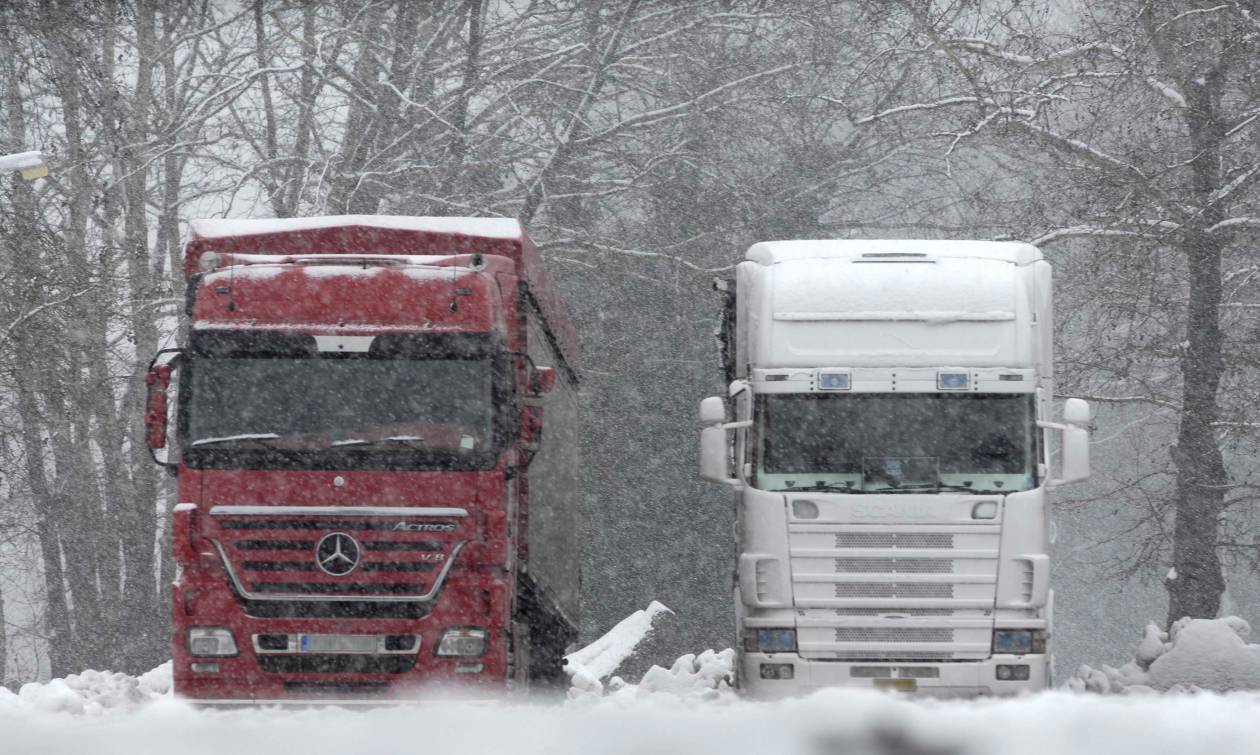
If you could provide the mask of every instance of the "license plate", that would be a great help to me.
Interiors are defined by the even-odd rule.
[[[914,692],[917,688],[917,680],[913,678],[878,678],[873,680],[874,686],[879,689],[891,690],[902,692]]]
[[[372,653],[378,651],[377,635],[322,634],[299,634],[298,652],[307,653]]]

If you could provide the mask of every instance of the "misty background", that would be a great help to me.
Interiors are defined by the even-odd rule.
[[[169,658],[169,546],[163,541],[173,486],[150,461],[141,434],[144,369],[155,350],[173,343],[182,302],[181,238],[191,217],[279,217],[355,213],[511,216],[524,221],[564,292],[581,334],[586,504],[584,638],[590,639],[655,598],[677,611],[660,658],[732,644],[733,499],[697,478],[698,400],[723,391],[715,334],[721,301],[712,288],[754,241],[789,238],[907,237],[1017,239],[1039,244],[1056,269],[1057,389],[1097,407],[1092,481],[1055,494],[1056,671],[1124,659],[1146,621],[1226,611],[1257,620],[1256,473],[1260,199],[1260,9],[1254,1],[1128,0],[782,0],[394,0],[322,3],[207,0],[14,1],[0,7],[0,153],[44,149],[52,174],[34,183],[5,175],[0,188],[0,682],[10,684],[97,667],[139,673]]]

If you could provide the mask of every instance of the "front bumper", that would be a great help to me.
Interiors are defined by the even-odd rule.
[[[363,703],[375,705],[416,700],[432,688],[455,689],[455,697],[476,697],[483,692],[502,691],[508,686],[509,668],[506,630],[507,592],[503,582],[483,575],[465,574],[449,579],[428,615],[418,618],[261,618],[248,615],[219,568],[187,569],[172,591],[174,607],[174,692],[196,704],[211,705],[334,703],[340,705]],[[312,659],[296,653],[262,654],[253,646],[255,634],[303,634],[419,634],[421,639],[417,652],[403,656],[332,653]],[[483,626],[488,630],[487,649],[483,656],[463,658],[435,656],[435,646],[442,631],[450,626]],[[222,626],[232,631],[239,653],[229,657],[190,657],[185,639],[187,629],[194,626]],[[345,662],[346,669],[329,673],[326,662]],[[269,669],[266,659],[291,661]]]
[[[893,689],[910,686],[910,682],[896,682],[888,680],[913,678],[913,694],[934,697],[1010,696],[1043,690],[1049,686],[1051,655],[994,655],[985,660],[948,662],[878,661],[832,661],[802,658],[794,653],[769,654],[744,652],[739,659],[738,684],[749,698],[770,699],[805,695],[819,689],[837,687],[872,689]],[[1029,680],[997,680],[998,665],[1025,665],[1029,667]],[[763,664],[792,664],[792,679],[762,679],[761,668]],[[872,679],[871,673],[883,674],[886,669],[887,675]],[[859,675],[853,675],[856,666]]]

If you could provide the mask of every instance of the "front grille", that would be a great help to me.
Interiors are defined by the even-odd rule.
[[[952,653],[933,651],[928,652],[917,650],[912,647],[908,647],[904,649],[889,651],[841,651],[835,654],[835,657],[848,660],[878,660],[901,661],[918,661],[948,659],[953,657]]]
[[[836,598],[906,598],[947,599],[953,597],[954,589],[953,584],[925,583],[839,583],[834,585]]]
[[[341,695],[348,696],[379,695],[388,692],[390,686],[390,682],[285,682],[283,686],[287,692],[299,695],[305,694],[316,695]]]
[[[878,617],[888,615],[921,616],[954,616],[954,609],[938,608],[838,608],[833,610],[836,616],[867,616]]]
[[[242,600],[245,613],[252,618],[318,618],[351,619],[417,619],[427,617],[431,611],[430,603],[409,602],[405,603],[382,603],[350,600],[342,601],[270,601]]]
[[[952,549],[954,545],[954,535],[950,533],[907,533],[837,532],[835,536],[835,548],[889,548],[912,549]]]
[[[311,655],[262,655],[258,657],[259,666],[266,673],[371,673],[400,674],[411,670],[415,664],[415,657],[403,655]]]
[[[370,530],[374,531],[387,530],[395,530],[397,522],[392,520],[386,521],[371,519],[329,519],[325,517],[313,517],[311,518],[277,519],[266,518],[252,519],[219,519],[219,526],[224,529],[233,530],[272,530],[277,529],[300,530]]]
[[[835,558],[835,569],[836,573],[952,573],[954,569],[953,561],[946,559],[908,559],[886,558]]]
[[[954,633],[952,629],[934,628],[852,627],[840,627],[835,629],[835,642],[878,642],[901,643],[949,643],[954,641]]]
[[[215,517],[211,520],[222,530],[223,538],[218,540],[243,592],[257,598],[243,601],[248,615],[261,618],[299,617],[322,618],[419,618],[428,614],[428,609],[420,603],[375,603],[370,597],[405,597],[426,595],[437,586],[436,581],[456,550],[458,523],[436,522],[424,526],[440,527],[441,531],[416,531],[397,527],[408,515],[374,514],[369,518],[349,514],[332,518],[318,515],[305,516],[278,512],[275,516],[264,513]],[[322,539],[335,532],[348,534],[358,545],[358,564],[346,575],[331,575],[319,566],[316,551]],[[345,598],[338,601],[266,600],[269,595]]]
[[[425,583],[332,583],[268,582],[255,582],[254,593],[288,594],[349,595],[410,595],[425,593]]]

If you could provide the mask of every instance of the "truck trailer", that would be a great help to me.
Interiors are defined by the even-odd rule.
[[[734,582],[739,684],[752,697],[779,697],[831,686],[871,687],[941,696],[1006,695],[1045,688],[1051,683],[1054,593],[1050,586],[1050,491],[1088,476],[1088,405],[1078,398],[1064,401],[1062,422],[1051,421],[1054,394],[1051,268],[1034,245],[1009,242],[893,240],[798,240],[754,244],[735,271],[721,331],[729,394],[701,401],[701,475],[732,487],[737,503],[737,562]]]
[[[488,690],[545,686],[562,682],[563,653],[577,635],[580,581],[576,331],[536,248],[515,219],[344,216],[275,220],[194,220],[185,249],[187,335],[182,347],[159,352],[148,372],[147,436],[155,458],[179,476],[170,537],[178,575],[172,588],[174,692],[203,705],[322,700],[377,702],[410,698],[435,685]]]

